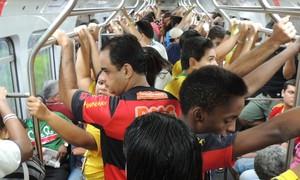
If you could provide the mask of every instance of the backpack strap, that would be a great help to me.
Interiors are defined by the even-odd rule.
[[[24,177],[24,180],[29,180],[29,172],[27,164],[24,162],[23,161],[22,165]]]

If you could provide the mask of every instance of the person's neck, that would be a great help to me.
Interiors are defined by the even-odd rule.
[[[126,90],[127,91],[135,87],[141,86],[148,87],[150,86],[147,81],[146,78],[147,77],[143,74],[134,74],[128,84]]]
[[[143,45],[150,46],[152,43],[152,39],[151,39],[144,37],[142,40],[142,42],[145,44]]]

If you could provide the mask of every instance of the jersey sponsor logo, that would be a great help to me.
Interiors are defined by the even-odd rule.
[[[176,115],[176,109],[174,105],[169,105],[165,106],[149,106],[151,107],[143,106],[137,106],[135,109],[135,117],[138,117],[148,113],[155,112],[159,112],[166,113],[174,115]]]
[[[84,107],[87,109],[91,108],[100,107],[107,106],[107,102],[103,101],[98,101],[96,102],[84,102]]]
[[[168,96],[165,92],[155,91],[141,91],[143,92],[138,92],[137,95],[137,100],[150,100],[163,99],[167,99],[168,97]]]

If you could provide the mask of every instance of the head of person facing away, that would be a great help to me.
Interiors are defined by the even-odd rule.
[[[209,30],[208,37],[212,42],[216,48],[221,42],[222,42],[226,34],[226,33],[225,29],[222,26],[216,25],[214,26]]]
[[[170,115],[154,112],[136,118],[132,124],[127,129],[124,140],[124,152],[127,162],[126,167],[128,180],[154,180],[167,180],[171,179],[192,180],[197,180],[202,179],[201,175],[202,163],[200,154],[200,150],[197,143],[197,138],[183,122]]]
[[[56,80],[49,80],[45,82],[43,88],[42,92],[42,96],[45,100],[47,102],[55,102],[60,101],[59,94],[59,88],[58,81]]]
[[[260,179],[264,180],[268,180],[284,172],[285,170],[285,164],[287,149],[279,145],[272,145],[262,150],[258,151],[254,161],[254,167],[255,171]]]
[[[116,95],[120,95],[123,93],[136,86],[148,85],[146,79],[145,75],[146,71],[146,61],[143,49],[137,39],[137,38],[132,35],[124,35],[110,39],[102,49],[100,53],[99,62],[101,66],[101,74],[98,76],[103,79],[106,86],[110,93]]]
[[[182,69],[187,71],[188,75],[189,74],[193,71],[198,69],[204,66],[211,65],[218,65],[216,61],[216,53],[212,41],[208,39],[203,37],[198,36],[196,37],[190,38],[184,41],[183,47],[182,50],[181,61]]]
[[[286,109],[289,109],[293,107],[294,105],[295,100],[296,84],[296,80],[294,79],[290,79],[292,80],[289,80],[285,82],[282,90],[281,95],[283,99],[283,103],[284,103]]]
[[[197,36],[201,36],[198,31],[194,30],[186,30],[188,31],[184,31],[180,37],[179,39],[179,43],[181,50],[183,46],[183,45],[185,41],[186,40],[190,38],[197,37]]]
[[[163,69],[167,69],[165,70],[171,71],[171,67],[172,67],[170,63],[160,55],[158,51],[151,47],[143,47],[147,63],[147,67],[146,78],[150,86],[154,87],[155,83],[155,80],[157,76],[161,71]]]
[[[142,34],[142,38],[147,38],[145,39],[152,40],[154,37],[154,33],[153,29],[151,25],[148,21],[143,20],[139,20],[141,21],[136,22],[136,26],[138,31]]]
[[[214,133],[226,135],[227,133],[231,133],[235,131],[235,123],[244,105],[244,98],[247,92],[247,87],[243,80],[237,75],[217,66],[207,66],[196,70],[186,78],[181,87],[180,92],[180,102],[184,120],[193,131],[197,133]]]

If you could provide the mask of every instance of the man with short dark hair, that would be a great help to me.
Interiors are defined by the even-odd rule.
[[[147,62],[143,50],[136,37],[130,35],[126,35],[112,38],[102,49],[99,59],[101,66],[101,72],[100,76],[104,79],[105,84],[109,92],[117,96],[93,96],[89,93],[78,90],[76,78],[69,74],[75,74],[73,56],[73,42],[63,33],[57,32],[55,35],[59,43],[63,49],[63,53],[61,63],[59,84],[60,96],[65,104],[71,109],[77,119],[90,124],[94,124],[101,127],[101,145],[104,164],[104,170],[106,179],[125,179],[125,158],[123,154],[123,140],[126,128],[130,125],[134,118],[154,111],[170,113],[179,116],[181,112],[178,101],[173,96],[165,92],[149,86],[145,77]],[[60,133],[66,133],[69,129],[59,124],[52,123]],[[86,148],[90,148],[88,145]]]
[[[192,130],[202,138],[204,143],[203,156],[203,169],[206,170],[222,167],[231,167],[235,158],[247,153],[255,151],[272,144],[284,142],[300,134],[299,116],[300,108],[296,108],[273,118],[274,120],[268,123],[264,123],[259,126],[237,133],[231,133],[235,128],[235,123],[244,105],[244,99],[247,92],[247,86],[241,78],[234,74],[228,71],[215,66],[207,66],[195,71],[190,75],[186,79],[183,83],[180,93],[181,104],[184,120]],[[209,137],[212,137],[211,133],[219,134],[219,141],[213,140],[213,145]]]

